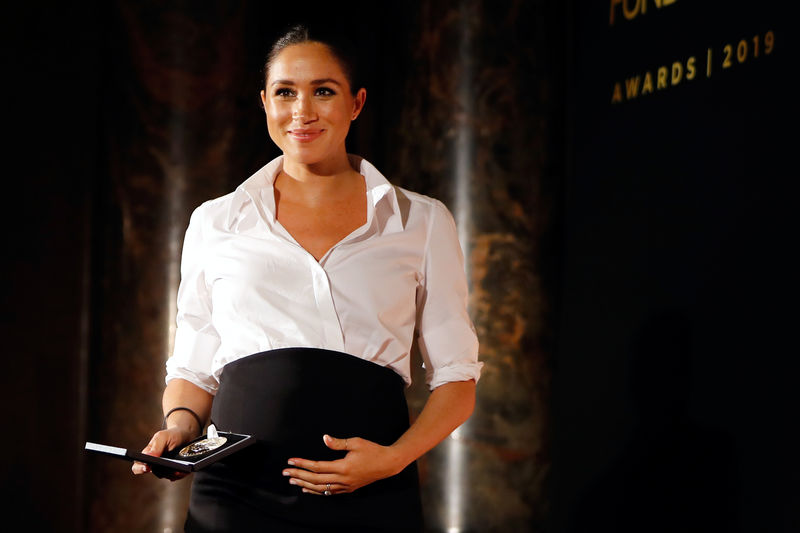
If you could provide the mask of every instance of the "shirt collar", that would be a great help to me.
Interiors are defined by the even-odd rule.
[[[374,216],[380,217],[379,224],[383,233],[395,233],[403,230],[403,223],[395,188],[371,163],[359,156],[348,154],[351,166],[365,177],[366,191],[368,202],[368,227]],[[275,223],[274,181],[282,168],[283,156],[279,156],[257,171],[234,190],[227,219],[227,227],[232,227],[245,208],[252,203],[270,223]]]

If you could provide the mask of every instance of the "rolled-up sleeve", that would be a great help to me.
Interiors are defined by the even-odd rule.
[[[464,266],[464,260],[453,217],[441,202],[434,201],[421,281],[417,297],[417,324],[418,344],[426,372],[426,382],[431,390],[445,383],[457,381],[479,380],[482,365],[478,360],[478,339],[472,322],[467,312],[467,300],[468,290]]]
[[[193,213],[185,236],[181,262],[181,278],[177,298],[177,325],[173,352],[166,364],[167,373],[166,382],[178,378],[185,379],[212,394],[216,393],[218,383],[212,372],[212,362],[220,344],[220,338],[211,321],[212,308],[210,291],[205,275],[206,249],[203,237],[203,206],[199,206]]]

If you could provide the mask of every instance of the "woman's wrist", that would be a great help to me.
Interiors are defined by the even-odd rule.
[[[410,464],[417,460],[421,454],[416,455],[409,445],[401,440],[398,441],[387,447],[392,454],[390,462],[394,471],[392,475],[395,475],[403,470]]]
[[[180,406],[170,409],[165,415],[163,425],[164,429],[178,429],[184,437],[183,440],[187,441],[201,434],[203,429],[203,423],[199,415],[189,408]]]

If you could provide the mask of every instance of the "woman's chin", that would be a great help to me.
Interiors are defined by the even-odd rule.
[[[285,162],[307,166],[313,166],[335,164],[341,159],[341,155],[338,150],[336,153],[325,153],[314,147],[309,146],[293,147],[283,150],[284,158]],[[344,153],[346,158],[346,151]]]

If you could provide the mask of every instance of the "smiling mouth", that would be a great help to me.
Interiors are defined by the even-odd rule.
[[[289,130],[288,133],[290,137],[297,141],[302,142],[309,142],[314,140],[324,133],[325,130]]]

